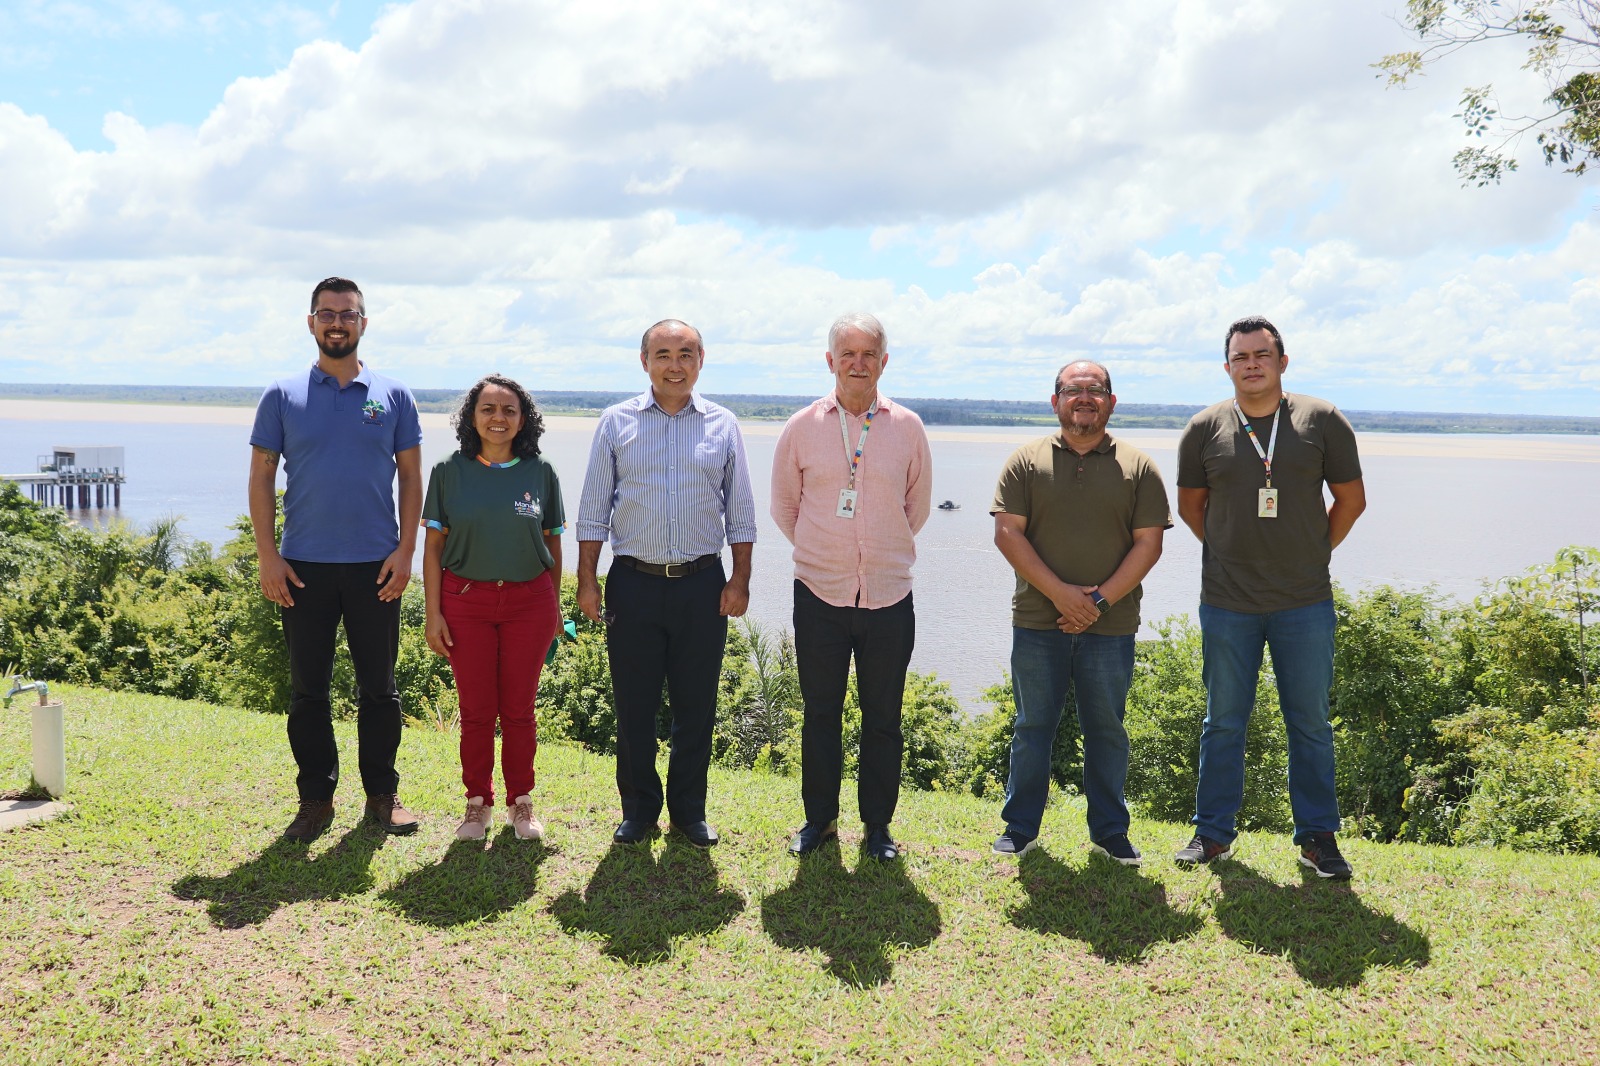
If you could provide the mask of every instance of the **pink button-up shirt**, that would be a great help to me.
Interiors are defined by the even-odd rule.
[[[779,529],[792,542],[795,577],[828,604],[876,609],[896,604],[912,591],[911,568],[915,560],[914,536],[930,516],[932,455],[920,417],[881,394],[856,474],[856,518],[838,518],[839,494],[850,482],[849,454],[855,450],[865,418],[845,413],[850,452],[840,431],[837,395],[824,396],[791,417],[780,436],[774,458],[770,512]]]

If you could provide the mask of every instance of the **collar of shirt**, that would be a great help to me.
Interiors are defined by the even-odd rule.
[[[1113,441],[1112,436],[1107,432],[1098,443],[1087,454],[1104,454],[1110,451]],[[1057,432],[1051,440],[1055,447],[1072,451],[1076,454],[1075,450],[1066,442],[1064,432]]]
[[[652,388],[629,401],[635,410],[642,411],[653,406],[667,414],[663,408],[657,403]],[[688,403],[677,414],[682,414],[684,410],[692,409],[703,415],[707,413],[706,401],[698,391],[692,391]]]
[[[840,407],[836,389],[819,399],[823,410],[830,413]],[[892,406],[892,401],[880,390],[877,394],[874,410],[880,411],[885,410]],[[862,417],[857,415],[852,415],[846,410],[848,417]]]
[[[359,383],[370,388],[371,382],[371,373],[366,363],[358,361],[359,370],[357,375],[352,379],[351,384]],[[334,381],[337,385],[337,380],[334,376],[327,373],[314,363],[311,367],[311,380],[317,384],[322,384],[328,381]]]

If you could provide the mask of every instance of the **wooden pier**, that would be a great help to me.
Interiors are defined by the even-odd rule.
[[[43,504],[71,509],[120,508],[122,486],[126,480],[124,450],[121,446],[70,446],[56,445],[49,456],[38,456],[36,472],[20,474],[0,474],[0,479],[27,486],[32,499]]]

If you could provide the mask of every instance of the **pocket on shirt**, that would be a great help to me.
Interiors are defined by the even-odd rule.
[[[719,441],[697,443],[693,459],[695,467],[714,485],[720,486],[727,462],[727,455],[725,447]]]

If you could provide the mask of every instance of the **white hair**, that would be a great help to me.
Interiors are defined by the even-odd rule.
[[[840,316],[833,322],[828,335],[828,351],[835,352],[839,335],[847,329],[855,329],[874,337],[880,354],[885,352],[887,344],[886,332],[882,324],[874,315],[864,312],[850,312]]]

